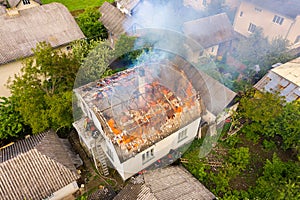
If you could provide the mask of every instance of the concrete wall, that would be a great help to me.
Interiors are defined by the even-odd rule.
[[[294,23],[291,28],[288,34],[287,39],[291,41],[293,43],[295,43],[298,36],[299,38],[300,36],[300,15],[298,15],[295,20]],[[297,42],[300,43],[300,40]]]
[[[7,84],[7,80],[11,77],[13,78],[15,74],[17,74],[21,72],[22,65],[22,61],[20,60],[18,61],[17,61],[5,64],[0,66],[0,96],[4,96],[7,97],[11,95],[10,91],[9,90],[5,85]]]
[[[77,184],[75,180],[74,182],[73,182],[69,184],[57,191],[53,193],[50,197],[46,198],[46,200],[59,200],[63,199],[68,196],[73,194],[74,193],[79,189]]]
[[[268,36],[269,40],[271,40],[275,37],[281,36],[284,38],[286,38],[288,34],[290,28],[294,22],[294,20],[290,18],[280,15],[247,2],[242,2],[240,6],[237,11],[234,22],[233,27],[234,25],[234,30],[247,37],[252,33],[248,31],[248,28],[250,23],[254,24],[258,27],[259,27],[263,28],[263,32],[265,36]],[[275,15],[277,15],[284,18],[283,22],[281,25],[273,22],[273,19]],[[295,41],[290,41],[293,42]]]
[[[171,149],[176,149],[185,144],[185,143],[189,143],[191,141],[196,137],[199,125],[201,118],[198,118],[198,119],[194,121],[185,127],[181,129],[167,137],[150,147],[131,158],[127,160],[123,163],[120,165],[123,165],[122,172],[117,169],[121,175],[124,180],[128,179],[129,178],[135,174],[149,166],[169,153]],[[147,161],[143,162],[142,155],[151,150],[153,147],[154,153],[154,157],[151,159]],[[178,136],[181,131],[185,130],[186,128],[187,130],[187,137],[182,140],[178,143]],[[116,156],[117,158],[117,155],[113,155]]]
[[[21,69],[23,66],[23,64],[24,60],[20,60],[22,59],[15,61],[7,63],[7,64],[0,65],[0,96],[3,96],[8,97],[12,95],[5,85],[7,84],[7,79],[8,81],[9,77],[14,78],[14,75],[17,74],[21,74]],[[69,45],[65,45],[56,49],[67,53],[68,51],[66,47]]]

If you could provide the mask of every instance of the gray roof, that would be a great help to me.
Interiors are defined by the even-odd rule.
[[[78,179],[79,177],[73,164],[70,158],[64,149],[57,135],[51,131],[47,131],[47,132],[39,134],[17,142],[1,150],[0,155],[0,196],[6,199],[16,200],[21,199],[43,199],[49,196],[56,191]]]
[[[111,4],[107,2],[104,2],[102,6],[99,9],[100,13],[102,14],[100,18],[100,20],[109,32],[113,33],[115,35],[120,35],[124,33],[125,33],[124,24],[128,21],[126,15],[121,13],[120,10]]]
[[[172,199],[173,200],[180,199],[184,200],[188,199],[207,200],[216,198],[210,191],[195,178],[186,170],[180,166],[170,166],[168,167],[149,171],[143,175],[144,182],[139,182],[135,184],[134,183],[130,183],[116,196],[114,200],[131,200],[135,199],[166,200]]]
[[[291,18],[296,18],[300,13],[300,4],[299,0],[244,0],[244,1],[252,3],[256,5],[274,12]]]
[[[223,13],[219,14],[191,21],[189,21],[184,23],[183,28],[184,34],[190,37],[196,41],[205,48],[206,48],[222,43],[229,41],[233,39],[234,39],[234,31],[229,19],[226,13]]]
[[[131,11],[136,5],[137,7],[137,4],[141,1],[139,0],[117,0],[117,2],[128,10]]]
[[[33,54],[31,49],[35,48],[37,43],[45,41],[50,43],[52,47],[58,47],[69,43],[78,39],[84,38],[83,34],[73,17],[65,6],[59,3],[52,3],[35,7],[19,11],[19,16],[13,16],[4,15],[0,16],[0,24],[2,25],[0,29],[0,64],[8,63],[17,59],[30,56]]]
[[[173,63],[180,69],[184,70],[189,80],[192,84],[195,90],[198,91],[204,103],[206,108],[212,113],[217,116],[220,113],[230,104],[236,95],[237,94],[216,80],[200,70],[195,67],[189,67],[190,63],[181,58],[182,57],[177,56]]]

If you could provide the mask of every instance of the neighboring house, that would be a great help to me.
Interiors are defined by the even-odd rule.
[[[260,81],[255,84],[254,88],[255,88],[261,91],[265,91],[275,93],[273,92],[278,92],[281,96],[285,97],[286,101],[289,102],[297,100],[299,101],[300,99],[300,57],[297,58],[284,64],[282,64],[278,66],[276,66],[267,73]]]
[[[216,117],[232,100],[235,94],[216,81],[196,69],[182,59],[178,61],[170,61],[166,60],[155,64],[140,65],[118,73],[112,76],[88,84],[75,89],[74,91],[78,99],[78,103],[85,116],[73,124],[77,131],[82,145],[94,159],[95,163],[99,161],[105,174],[108,174],[106,158],[121,176],[125,180],[142,170],[148,167],[171,152],[177,150],[193,141],[196,136],[200,137],[205,134],[201,132],[201,125],[205,123],[211,125],[216,128]],[[214,134],[215,130],[211,130],[210,134]]]
[[[115,42],[119,37],[120,35],[124,34],[129,33],[133,36],[136,31],[137,25],[131,20],[131,16],[125,14],[115,6],[107,2],[104,2],[102,6],[99,9],[100,14],[101,12],[101,16],[99,20],[104,26],[107,30],[109,34],[109,38],[111,41],[113,47]],[[122,2],[124,1],[119,1]]]
[[[116,0],[117,6],[117,7],[121,12],[130,16],[131,15],[133,10],[137,5],[140,1],[141,0]]]
[[[6,12],[0,16],[0,22],[1,26],[0,31],[0,72],[1,76],[0,83],[0,96],[9,96],[10,94],[8,89],[4,86],[6,83],[8,78],[14,76],[14,74],[19,73],[22,66],[22,59],[33,55],[32,49],[36,47],[37,43],[44,41],[49,42],[53,48],[64,48],[71,42],[85,37],[73,17],[65,6],[59,3],[52,3],[44,5],[40,5],[31,0],[26,0],[31,3],[23,5],[25,1],[14,1],[16,6],[15,8],[6,9]]]
[[[183,31],[185,35],[191,38],[201,45],[203,49],[195,48],[191,54],[193,62],[197,62],[200,55],[201,57],[203,54],[208,55],[216,56],[221,54],[221,50],[220,52],[219,49],[223,49],[231,46],[231,43],[235,38],[234,30],[226,13],[219,14],[191,21],[184,23],[183,27]]]
[[[113,200],[141,200],[145,199],[150,200],[159,200],[182,199],[186,200],[190,199],[205,200],[213,200],[217,198],[203,185],[186,170],[181,166],[171,166],[164,168],[158,169],[144,173],[144,174],[132,179],[118,194]]]
[[[66,152],[64,145],[55,133],[51,131],[42,133],[17,142],[11,145],[1,149],[0,156],[0,199],[11,200],[25,200],[23,199],[37,200],[44,199],[59,200],[72,194],[78,190],[78,186],[76,180],[80,178],[69,155]]]
[[[236,13],[234,24],[234,30],[243,35],[247,37],[252,33],[259,27],[261,27],[265,36],[266,36],[271,40],[277,37],[281,37],[290,41],[291,44],[300,43],[300,5],[299,0],[284,0],[286,1],[278,0],[245,0],[241,2],[241,3]]]

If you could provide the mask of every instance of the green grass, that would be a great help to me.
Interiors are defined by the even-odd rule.
[[[58,2],[64,4],[69,10],[70,11],[81,10],[90,7],[98,7],[102,5],[105,1],[109,2],[113,2],[115,0],[42,0],[42,3],[45,4],[53,2]]]

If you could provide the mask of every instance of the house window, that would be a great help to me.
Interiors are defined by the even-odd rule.
[[[251,23],[250,22],[248,29],[249,32],[253,33],[256,29],[256,25]]]
[[[244,16],[243,15],[243,11],[240,12],[240,17]]]
[[[113,154],[113,153],[110,148],[107,147],[107,153],[109,157],[110,157],[112,161],[114,161]]]
[[[142,154],[142,163],[144,164],[153,159],[154,157],[154,148],[151,149]]]
[[[211,52],[214,52],[214,47],[212,47],[211,50]]]
[[[22,0],[22,1],[24,5],[29,4],[30,4],[30,0]]]
[[[285,18],[275,15],[273,19],[273,22],[281,25],[283,23],[284,19]]]
[[[260,12],[262,12],[262,9],[255,7],[255,11]]]
[[[187,133],[187,129],[186,129],[182,130],[182,131],[178,133],[178,142],[180,142],[187,138],[188,137]]]

